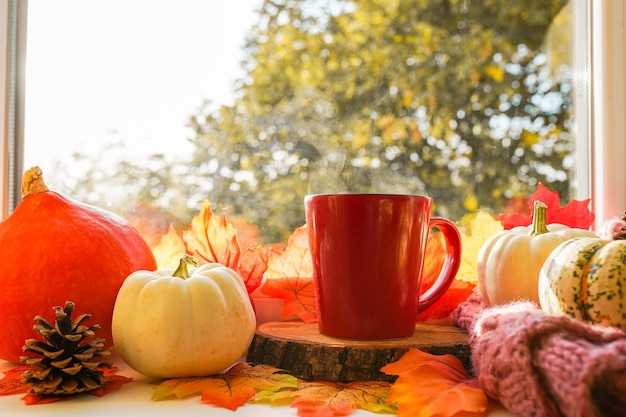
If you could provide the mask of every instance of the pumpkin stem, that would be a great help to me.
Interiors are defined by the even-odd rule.
[[[547,211],[547,205],[540,201],[534,201],[534,208],[532,228],[529,236],[534,236],[542,234],[549,232],[547,225],[546,215]]]
[[[37,166],[32,167],[32,168],[25,172],[22,178],[21,191],[23,199],[24,198],[30,195],[42,192],[48,191],[48,189],[44,182],[43,177],[42,170]]]
[[[196,267],[198,266],[198,261],[193,257],[189,255],[185,254],[181,257],[178,268],[173,272],[172,276],[181,278],[186,279],[190,277],[189,266]]]

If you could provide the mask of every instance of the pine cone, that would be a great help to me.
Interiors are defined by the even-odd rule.
[[[67,301],[64,308],[57,306],[53,308],[56,316],[56,322],[54,326],[50,324],[42,317],[38,315],[33,319],[37,324],[33,326],[34,331],[45,339],[45,342],[35,339],[27,339],[22,351],[32,353],[39,356],[22,356],[19,360],[32,368],[24,372],[22,377],[23,382],[30,385],[30,392],[45,395],[69,395],[93,390],[104,384],[105,378],[102,371],[97,368],[110,367],[110,364],[99,362],[100,358],[107,359],[110,355],[110,351],[101,351],[106,341],[102,338],[94,338],[95,331],[100,329],[100,325],[86,326],[80,324],[92,316],[88,314],[84,314],[72,321],[71,316],[74,309],[74,302]]]

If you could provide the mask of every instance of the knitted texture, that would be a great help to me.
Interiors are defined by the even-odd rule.
[[[510,411],[520,417],[609,417],[626,416],[626,333],[618,329],[595,327],[565,316],[548,315],[531,302],[517,302],[488,308],[479,293],[475,292],[452,313],[452,323],[469,331],[473,370],[481,386],[487,395],[498,400]]]

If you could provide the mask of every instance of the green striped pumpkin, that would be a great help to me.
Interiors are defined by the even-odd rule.
[[[564,314],[594,324],[626,328],[626,240],[615,240],[609,241],[598,238],[580,237],[562,242],[553,250],[544,263],[539,276],[538,291],[541,308],[551,314]]]

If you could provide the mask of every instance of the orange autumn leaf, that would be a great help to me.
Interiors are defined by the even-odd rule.
[[[270,255],[265,276],[266,280],[261,290],[266,295],[284,300],[281,314],[282,318],[295,315],[305,322],[313,322],[317,320],[317,316],[313,286],[313,279],[312,264],[306,227],[300,227],[293,232],[288,241],[285,251],[281,253],[273,251]]]
[[[202,402],[231,410],[235,410],[249,401],[256,395],[257,391],[277,391],[283,389],[295,389],[298,382],[297,378],[281,371],[280,369],[265,365],[252,365],[245,363],[240,363],[231,368],[227,373],[207,377],[179,378],[166,380],[156,387],[151,400],[155,401],[184,398],[194,395],[200,395]]]
[[[205,199],[201,211],[192,220],[188,229],[183,232],[183,238],[186,248],[187,253],[192,256],[196,257],[201,264],[207,263],[216,262],[236,270],[239,264],[240,248],[237,239],[237,232],[228,222],[225,214],[219,217],[212,212],[209,201]]]
[[[369,381],[345,383],[321,381],[300,381],[297,390],[283,390],[272,392],[259,392],[256,399],[275,402],[291,401],[291,407],[298,409],[298,417],[329,417],[350,415],[355,409],[361,409],[377,413],[395,414],[396,409],[387,402],[391,383],[383,381]]]
[[[222,375],[217,375],[199,378],[180,378],[163,381],[154,391],[152,400],[157,401],[187,398],[191,396],[199,395],[202,402],[234,411],[246,403],[265,402],[288,404],[298,409],[298,417],[322,417],[347,416],[357,409],[362,409],[377,413],[395,414],[396,408],[387,402],[391,383],[382,381],[369,381],[346,383],[339,383],[318,381],[310,382],[300,380],[280,369],[267,365],[254,365],[241,362]]]
[[[471,295],[476,284],[455,279],[443,295],[432,305],[418,315],[418,322],[423,322],[431,320],[439,320],[448,318],[453,311],[464,301]]]
[[[268,264],[269,257],[272,252],[271,247],[260,246],[249,248],[241,252],[239,265],[237,271],[244,281],[248,290],[248,293],[252,293],[261,283]]]
[[[241,217],[228,215],[229,223],[237,230],[237,239],[240,247],[244,250],[262,245],[261,231],[258,227],[249,221]]]
[[[237,230],[229,223],[225,214],[218,217],[211,211],[209,200],[204,200],[202,209],[192,220],[190,226],[183,233],[183,239],[186,249],[186,253],[197,258],[200,264],[216,262],[235,270],[242,278],[250,295],[261,283],[266,268],[269,255],[269,249],[260,246],[249,248],[242,252],[237,237]]]
[[[284,300],[280,315],[283,319],[294,315],[305,322],[317,322],[317,308],[315,302],[315,297],[312,279],[307,280],[306,278],[298,277],[269,278],[262,287],[262,293],[271,297]]]
[[[396,410],[387,401],[391,384],[383,381],[373,381],[342,383],[317,382],[313,381],[300,383],[296,399],[292,402],[291,407],[298,408],[298,417],[319,417],[346,416],[351,414],[356,408],[378,413],[394,414]]]
[[[432,355],[417,349],[411,349],[397,361],[384,366],[381,371],[391,375],[397,375],[398,378],[391,388],[388,401],[398,407],[398,417],[429,417],[433,416],[448,417],[481,417],[487,415],[488,398],[475,381],[470,378],[460,361],[454,355]]]

